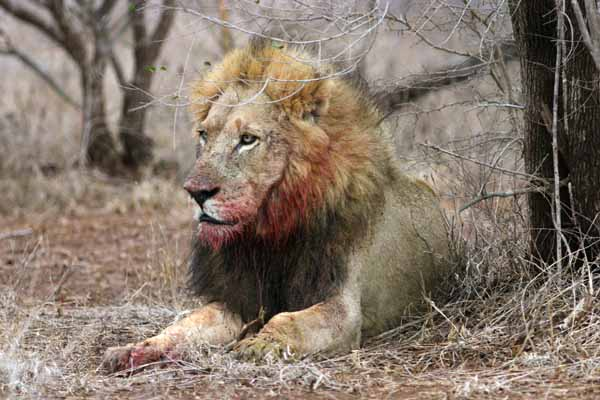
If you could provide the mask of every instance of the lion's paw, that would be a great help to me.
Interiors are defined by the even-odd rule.
[[[104,372],[111,373],[121,371],[130,368],[130,358],[131,352],[135,346],[131,345],[126,345],[128,346],[116,347],[111,347],[107,349],[105,353],[101,364],[101,368]]]
[[[107,348],[101,365],[101,369],[108,373],[114,373],[126,370],[132,371],[150,363],[159,361],[165,359],[173,359],[175,356],[174,352],[163,346],[159,346],[147,341],[139,344]]]
[[[269,335],[260,334],[251,338],[245,339],[239,342],[234,346],[233,351],[238,359],[246,361],[260,362],[270,358],[274,360],[280,359],[287,360],[295,359],[295,352],[293,348],[276,338]]]

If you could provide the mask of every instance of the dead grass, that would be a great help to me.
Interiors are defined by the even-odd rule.
[[[184,206],[187,199],[175,181],[152,177],[148,177],[138,182],[126,180],[116,180],[94,171],[86,172],[75,169],[62,172],[53,176],[48,176],[41,173],[22,174],[17,177],[0,177],[0,190],[3,194],[3,199],[0,203],[0,214],[9,215],[17,215],[25,213],[44,213],[49,214],[56,213],[85,212],[91,208],[100,211],[121,213],[144,209],[148,210],[169,208],[175,205]]]

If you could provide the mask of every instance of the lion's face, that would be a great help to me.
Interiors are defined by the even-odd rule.
[[[216,249],[240,235],[246,227],[256,221],[260,208],[272,187],[281,180],[286,166],[289,144],[285,141],[280,121],[282,114],[266,95],[255,96],[257,91],[238,87],[228,89],[213,103],[204,121],[197,121],[196,127],[197,137],[197,156],[195,164],[185,182],[184,187],[194,199],[198,207],[194,218],[198,221],[198,234],[200,239]]]

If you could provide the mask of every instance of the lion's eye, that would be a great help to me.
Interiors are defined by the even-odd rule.
[[[207,135],[208,135],[206,130],[201,128],[197,130],[197,133],[201,143],[204,144],[206,143],[207,139]]]
[[[258,139],[258,137],[250,134],[243,134],[240,139],[240,144],[245,146],[248,145],[254,144]]]

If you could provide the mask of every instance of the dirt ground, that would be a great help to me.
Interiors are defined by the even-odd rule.
[[[20,284],[27,300],[42,300],[53,296],[62,277],[64,281],[52,300],[57,300],[64,305],[92,306],[114,304],[124,300],[125,296],[141,288],[143,293],[153,293],[152,282],[148,282],[148,278],[155,278],[161,271],[152,270],[158,258],[162,257],[164,262],[170,261],[177,265],[170,266],[175,272],[180,268],[186,253],[191,221],[181,214],[168,214],[142,210],[131,213],[105,213],[99,212],[82,215],[45,215],[0,219],[0,225],[5,232],[18,232],[23,229],[32,231],[22,238],[0,241],[0,250],[2,259],[2,276],[8,278],[21,275],[27,277],[27,283]],[[29,257],[28,267],[33,260],[39,260],[28,272],[22,271],[22,257]],[[172,259],[166,260],[166,251],[171,252]],[[164,281],[156,289],[164,287]],[[10,282],[0,281],[4,285]]]
[[[365,349],[335,358],[306,360],[294,363],[269,362],[264,365],[241,363],[219,348],[200,349],[192,361],[150,367],[130,377],[108,376],[97,370],[105,347],[140,339],[161,329],[180,312],[193,306],[194,302],[184,291],[185,265],[190,228],[187,210],[138,209],[130,212],[88,211],[0,218],[0,320],[0,398],[114,398],[147,399],[170,398],[193,399],[234,398],[349,399],[353,398],[450,399],[600,398],[600,372],[581,374],[581,368],[556,368],[541,357],[511,359],[510,349],[499,353],[497,347],[478,347],[458,341],[448,346],[449,337],[439,336],[443,345],[418,338],[424,327],[402,329],[390,338],[367,344]]]

